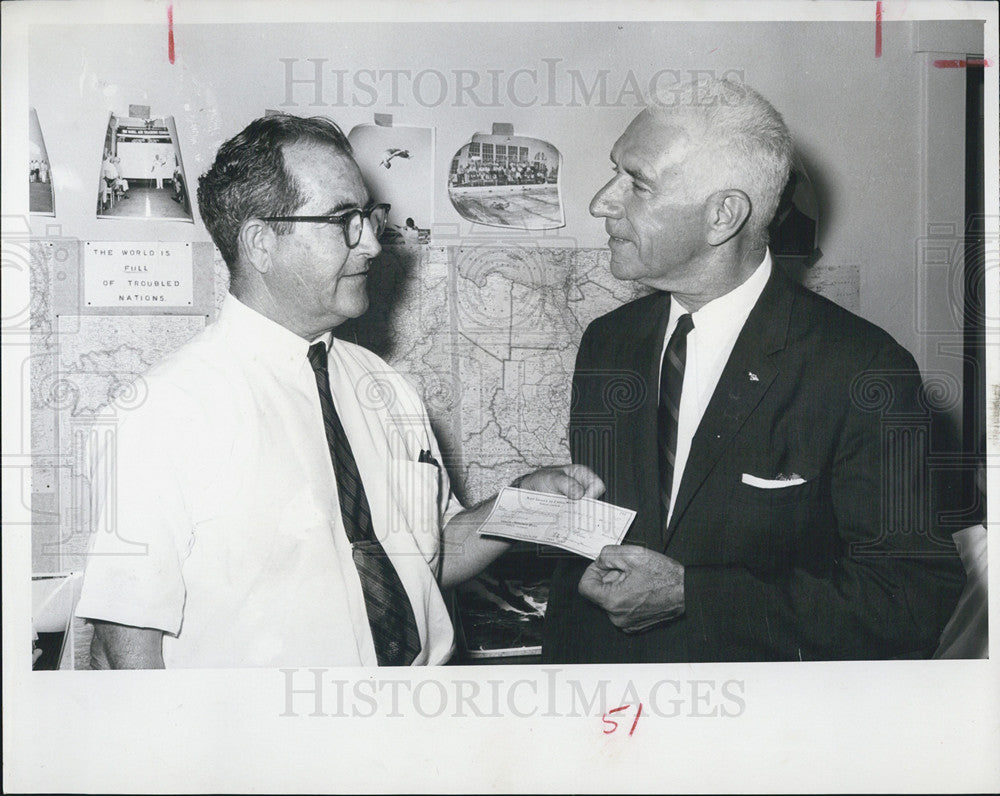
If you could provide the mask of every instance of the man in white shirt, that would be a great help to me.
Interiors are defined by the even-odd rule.
[[[371,352],[332,337],[331,329],[367,310],[366,278],[389,207],[371,203],[346,138],[330,120],[279,115],[256,120],[223,146],[199,186],[200,212],[231,273],[230,291],[216,323],[150,370],[144,380],[145,402],[126,416],[100,468],[113,485],[102,511],[77,612],[94,623],[93,665],[119,668],[441,664],[452,654],[454,632],[440,590],[472,577],[508,546],[475,534],[491,507],[489,502],[464,513],[452,499],[441,456],[420,398],[402,377]],[[520,485],[575,497],[598,495],[603,486],[586,468],[570,466],[533,472]]]
[[[614,175],[592,200],[590,213],[606,220],[613,275],[657,290],[594,321],[583,335],[576,366],[570,432],[573,461],[591,466],[607,485],[606,500],[638,511],[623,545],[606,547],[595,562],[563,558],[556,569],[547,610],[543,654],[548,662],[664,662],[922,657],[931,654],[962,588],[963,576],[950,539],[938,534],[928,488],[927,441],[930,419],[916,363],[887,333],[792,282],[772,265],[766,234],[789,174],[793,145],[781,116],[755,91],[727,80],[697,85],[639,113],[611,150]]]

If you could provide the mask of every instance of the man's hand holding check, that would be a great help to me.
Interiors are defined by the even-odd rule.
[[[580,593],[606,611],[612,623],[627,633],[638,632],[681,615],[684,610],[684,567],[674,559],[640,546],[600,543],[601,537],[621,541],[635,512],[593,500],[605,492],[600,479],[586,467],[571,465],[539,470],[515,482],[515,488],[501,491],[490,517],[478,531],[485,535],[497,535],[556,546],[596,560],[586,570],[579,584]]]
[[[512,486],[516,488],[553,494],[561,494],[571,499],[590,498],[599,498],[605,491],[605,484],[594,472],[584,465],[572,464],[560,466],[545,467],[517,479]]]
[[[637,545],[608,545],[585,571],[579,585],[579,593],[604,609],[614,625],[627,633],[640,632],[662,622],[676,618],[684,612],[684,567],[678,562],[662,554]]]

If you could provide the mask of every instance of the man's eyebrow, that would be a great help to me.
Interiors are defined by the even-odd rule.
[[[645,183],[652,186],[655,182],[653,177],[644,173],[639,167],[628,167],[623,165],[617,160],[612,152],[610,159],[615,170],[624,172],[637,181]]]
[[[638,168],[623,168],[624,171],[635,179],[647,183],[651,183],[653,180]]]
[[[655,185],[655,180],[652,176],[645,173],[641,168],[634,166],[629,167],[625,166],[617,166],[636,181],[651,185]]]
[[[363,210],[367,207],[372,204],[372,200],[368,199],[361,203],[345,200],[340,202],[335,206],[322,215],[335,216],[353,210]]]
[[[322,215],[337,215],[351,210],[360,209],[362,206],[356,203],[349,201],[342,201],[330,209]]]

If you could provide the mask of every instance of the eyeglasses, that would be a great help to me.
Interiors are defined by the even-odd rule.
[[[359,245],[363,233],[364,219],[370,220],[376,238],[380,237],[384,230],[386,225],[391,205],[387,203],[379,203],[360,209],[356,208],[339,214],[311,216],[284,216],[262,217],[261,220],[271,222],[305,222],[335,224],[342,226],[345,243],[350,250]]]

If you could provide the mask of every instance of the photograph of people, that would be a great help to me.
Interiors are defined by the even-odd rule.
[[[118,116],[111,114],[105,136],[97,214],[99,218],[139,218],[143,219],[193,221],[191,211],[183,186],[183,170],[180,165],[179,150],[173,119],[169,117],[157,119]]]

